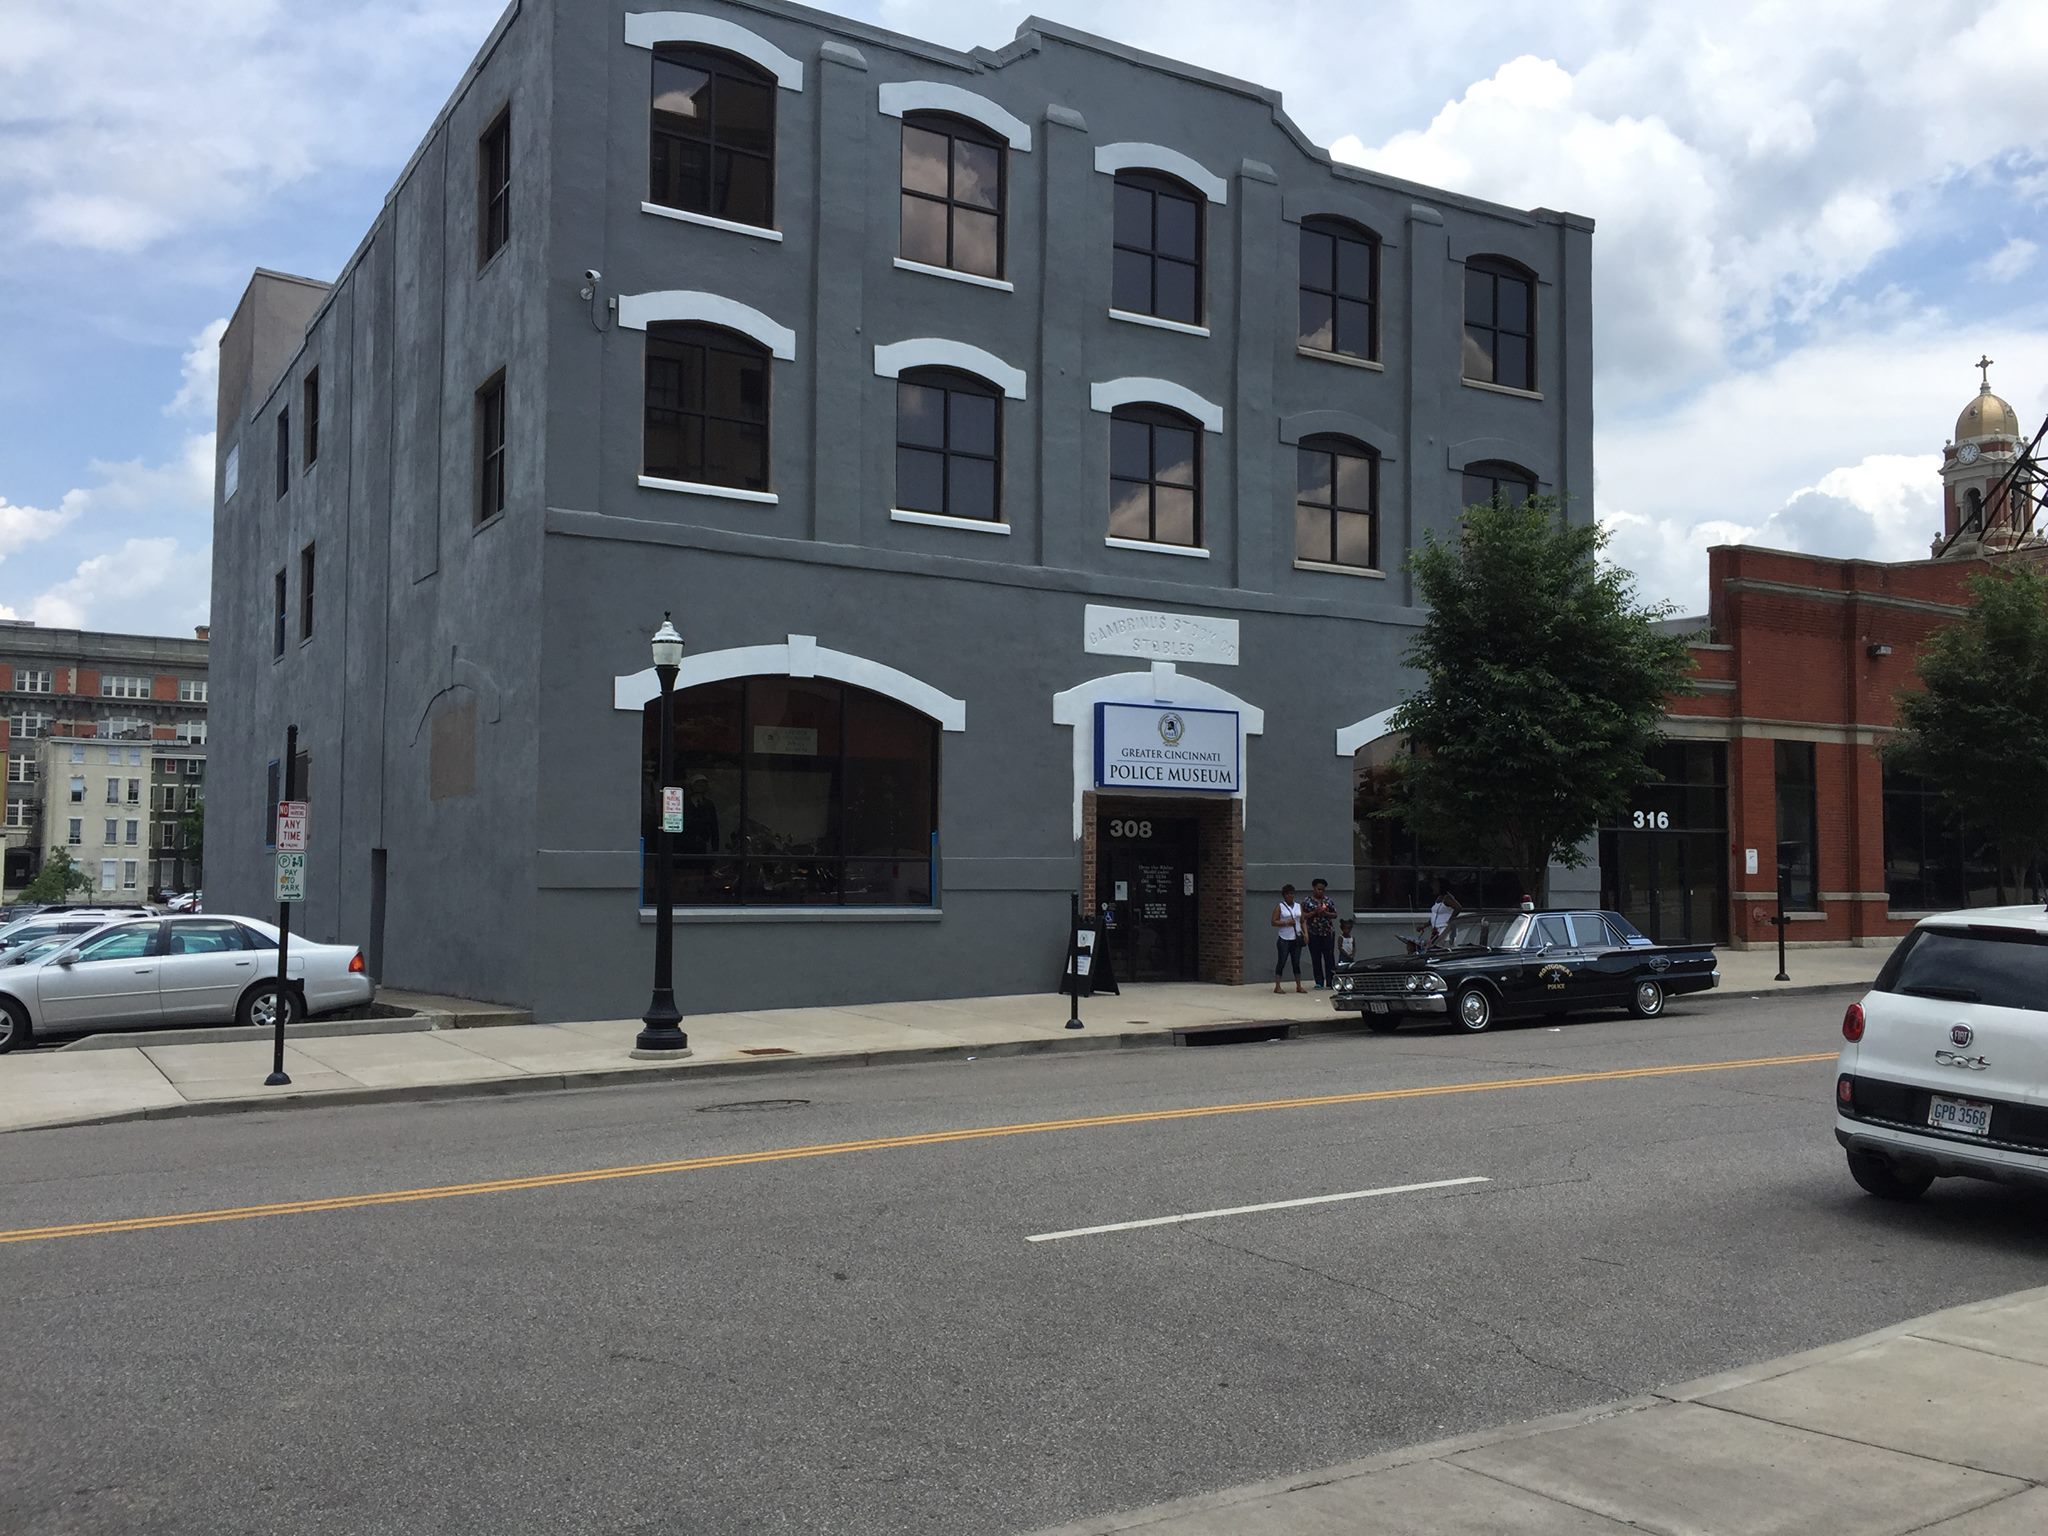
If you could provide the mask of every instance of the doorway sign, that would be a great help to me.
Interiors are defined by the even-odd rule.
[[[1095,781],[1098,788],[1236,794],[1242,790],[1241,733],[1239,711],[1178,705],[1100,702],[1095,705]]]

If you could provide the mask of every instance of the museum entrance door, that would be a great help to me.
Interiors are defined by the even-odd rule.
[[[1200,835],[1193,816],[1156,813],[1121,802],[1103,806],[1097,828],[1096,914],[1100,943],[1107,943],[1116,977],[1131,982],[1194,981],[1199,977],[1198,874]]]

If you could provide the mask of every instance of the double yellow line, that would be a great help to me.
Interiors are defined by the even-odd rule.
[[[1027,1135],[1271,1111],[1383,1102],[1496,1091],[1565,1086],[1814,1063],[1835,1059],[1836,1052],[1804,1054],[1539,1076],[1211,1105],[939,1131],[557,1173],[259,1205],[0,1231],[0,1244],[35,1242],[349,1210],[473,1196],[550,1189],[588,1183]]]

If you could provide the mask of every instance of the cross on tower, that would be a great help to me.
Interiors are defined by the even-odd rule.
[[[1980,360],[1975,366],[1979,366],[1982,377],[1982,389],[1988,392],[1988,368],[1995,362],[1986,355],[1980,355]]]

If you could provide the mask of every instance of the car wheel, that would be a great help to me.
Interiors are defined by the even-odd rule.
[[[1933,1175],[1900,1170],[1882,1158],[1869,1153],[1851,1151],[1847,1155],[1849,1169],[1857,1184],[1867,1192],[1882,1199],[1905,1202],[1918,1199],[1931,1186]]]
[[[1654,981],[1645,980],[1636,982],[1629,1003],[1629,1011],[1637,1018],[1654,1018],[1661,1014],[1665,1005],[1665,994],[1660,984]]]
[[[0,1054],[29,1045],[33,1038],[31,1025],[25,1009],[13,999],[0,998]]]
[[[289,989],[280,994],[276,982],[272,980],[252,986],[244,993],[237,1010],[237,1022],[244,1027],[274,1028],[278,1021],[279,1000],[282,996],[283,1022],[288,1026],[300,1020],[302,1011],[296,993]]]
[[[1493,1021],[1492,997],[1481,987],[1471,987],[1459,994],[1456,1000],[1453,1016],[1460,1028],[1466,1033],[1478,1033],[1486,1031]]]

